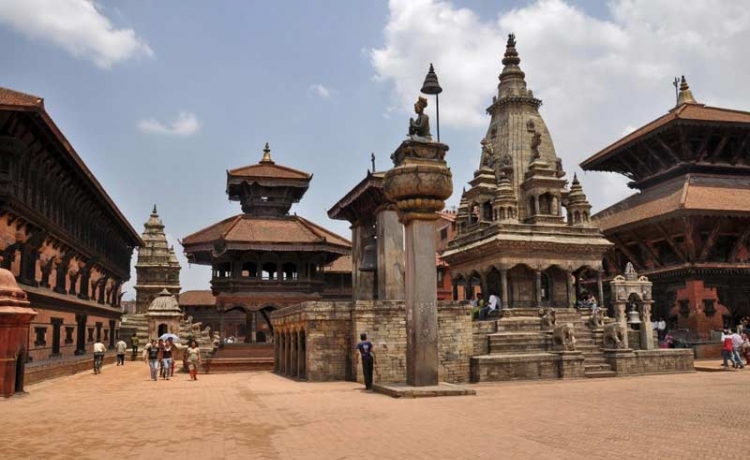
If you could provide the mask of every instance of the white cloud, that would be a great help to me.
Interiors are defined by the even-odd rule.
[[[155,119],[140,120],[137,126],[140,131],[146,133],[173,135],[184,136],[189,136],[194,134],[200,129],[201,125],[195,114],[188,112],[180,112],[176,119],[166,124],[158,121]]]
[[[328,99],[337,94],[336,90],[330,87],[327,87],[321,84],[313,84],[309,86],[307,91],[308,95],[316,96],[324,99]]]
[[[507,34],[514,31],[528,87],[545,102],[541,111],[550,129],[557,151],[570,175],[578,168],[572,167],[623,135],[623,126],[630,130],[666,113],[674,104],[673,77],[685,74],[698,102],[747,110],[750,105],[750,95],[745,88],[750,67],[745,48],[750,41],[750,9],[747,2],[725,2],[718,0],[685,0],[677,7],[670,0],[614,0],[608,3],[610,19],[599,19],[562,0],[538,0],[524,7],[497,12],[496,18],[483,18],[473,11],[442,0],[391,0],[389,21],[384,30],[385,44],[370,51],[376,80],[393,86],[391,106],[406,114],[410,112],[430,63],[433,62],[444,92],[441,96],[441,123],[448,127],[477,133],[477,140],[482,137],[490,119],[484,112],[496,91]],[[631,193],[624,185],[625,181],[607,174],[588,173],[584,183],[594,207],[600,209]]]
[[[147,43],[131,29],[117,28],[101,12],[102,8],[92,0],[0,0],[0,23],[4,23],[31,39],[48,41],[78,58],[88,60],[100,67],[107,69],[114,65],[131,58],[142,56],[153,57],[154,53]]]

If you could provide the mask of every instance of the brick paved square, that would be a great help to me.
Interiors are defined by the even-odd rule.
[[[326,383],[298,383],[267,372],[203,375],[194,383],[184,373],[169,381],[150,382],[146,364],[128,362],[125,367],[106,366],[100,375],[84,373],[27,387],[30,394],[0,401],[2,459],[86,459],[90,458],[159,459],[163,458],[216,459],[514,459],[735,459],[746,458],[745,447],[750,439],[746,406],[750,372],[745,371],[588,380],[474,385],[478,396],[400,400],[362,391],[360,384],[344,382]]]

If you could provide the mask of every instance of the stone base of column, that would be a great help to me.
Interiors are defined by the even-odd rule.
[[[475,396],[477,391],[467,386],[440,382],[436,385],[428,386],[412,386],[404,384],[390,383],[373,383],[373,391],[396,398],[418,398],[429,397],[452,396]]]

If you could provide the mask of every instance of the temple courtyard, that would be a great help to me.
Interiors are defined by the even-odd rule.
[[[321,383],[298,383],[268,372],[203,375],[194,383],[183,373],[168,381],[150,382],[146,364],[128,361],[125,367],[105,366],[101,375],[83,373],[26,387],[29,394],[0,401],[2,459],[160,458],[211,459],[493,459],[505,458],[566,459],[610,458],[631,459],[744,459],[750,435],[746,402],[750,371],[715,372],[594,380],[477,384],[478,396],[413,399],[396,399],[363,391],[361,385],[347,382]]]

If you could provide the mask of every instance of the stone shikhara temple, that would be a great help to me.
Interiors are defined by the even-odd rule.
[[[498,93],[487,110],[491,118],[486,136],[482,141],[482,151],[479,167],[470,183],[471,187],[463,192],[456,219],[458,233],[442,257],[450,266],[455,292],[460,284],[468,296],[480,292],[486,297],[497,295],[507,308],[547,307],[570,308],[583,292],[582,281],[589,281],[589,291],[602,300],[602,255],[611,246],[590,218],[590,206],[579,182],[574,178],[572,188],[568,191],[561,160],[557,157],[551,136],[538,110],[542,102],[526,86],[525,75],[519,66],[520,59],[515,47],[515,38],[511,36],[502,62],[504,67],[499,77]]]
[[[169,246],[164,229],[164,225],[157,211],[155,204],[152,212],[144,227],[141,237],[145,245],[139,248],[136,266],[136,283],[134,287],[136,294],[136,313],[141,314],[145,313],[155,298],[166,288],[173,296],[180,293],[180,283],[179,278],[181,268],[173,248]]]
[[[654,283],[655,315],[670,320],[672,328],[688,329],[701,338],[709,338],[711,333],[750,314],[750,253],[747,248],[750,230],[750,113],[697,103],[683,76],[676,106],[666,114],[638,129],[584,161],[581,165],[584,170],[616,172],[630,178],[629,186],[639,192],[594,215],[597,224],[614,246],[607,251],[604,260],[609,276],[613,276],[628,262]]]

